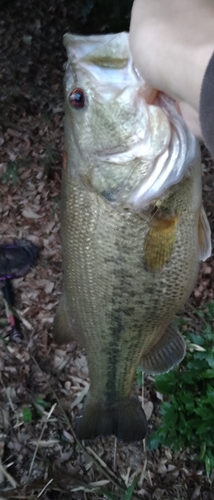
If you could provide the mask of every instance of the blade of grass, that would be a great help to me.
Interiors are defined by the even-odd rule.
[[[128,487],[126,492],[123,498],[123,500],[131,500],[133,497],[133,495],[132,495],[137,483],[138,479],[136,476],[135,476],[130,486]]]

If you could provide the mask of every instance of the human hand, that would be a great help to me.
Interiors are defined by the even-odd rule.
[[[135,0],[133,5],[130,29],[130,46],[135,64],[138,70],[149,84],[169,95],[177,101],[186,123],[195,135],[201,136],[201,132],[199,120],[199,106],[201,85],[208,62],[214,50],[214,0]]]

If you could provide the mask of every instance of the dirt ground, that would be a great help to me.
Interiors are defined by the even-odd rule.
[[[60,237],[60,185],[63,144],[63,65],[66,59],[61,36],[68,30],[83,33],[104,32],[115,28],[116,18],[118,30],[127,29],[131,2],[125,2],[122,7],[110,2],[106,12],[99,1],[79,0],[72,2],[53,0],[47,3],[37,0],[0,1],[0,30],[1,50],[0,83],[0,145],[1,149],[0,170],[0,201],[1,243],[19,238],[27,238],[42,248],[38,264],[24,276],[14,280],[16,303],[23,338],[17,341],[10,337],[3,300],[0,304],[0,499],[86,500],[111,498],[127,500],[141,498],[156,500],[214,500],[214,473],[207,479],[203,466],[195,461],[193,450],[185,450],[175,453],[166,448],[152,452],[147,450],[145,443],[126,445],[113,438],[95,440],[85,445],[76,440],[72,425],[73,420],[80,410],[89,386],[88,368],[85,355],[75,343],[60,347],[53,344],[51,332],[54,314],[60,295],[62,279]],[[193,307],[200,307],[214,296],[214,255],[201,268],[198,283],[184,312],[194,321]],[[204,203],[214,237],[214,165],[208,152],[202,146],[203,188]],[[159,418],[159,402],[152,377],[145,380],[144,396],[150,431],[156,426]],[[133,495],[128,488],[131,485],[136,486]]]

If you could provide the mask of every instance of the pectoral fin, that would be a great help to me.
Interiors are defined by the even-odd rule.
[[[173,251],[176,233],[177,217],[166,218],[162,218],[159,216],[155,216],[152,220],[149,230],[146,237],[145,246],[144,251],[145,249],[145,261],[147,269],[153,271],[157,271],[163,268],[163,267],[167,261],[171,256]]]
[[[209,223],[203,206],[202,206],[199,218],[198,227],[199,247],[199,256],[200,260],[204,261],[209,257],[210,257],[212,249],[211,240],[211,232]]]
[[[145,373],[152,374],[158,374],[167,372],[175,366],[181,362],[185,355],[186,349],[186,345],[184,340],[182,336],[177,329],[175,325],[170,324],[164,334],[161,338],[153,347],[146,356],[142,358],[142,368]]]

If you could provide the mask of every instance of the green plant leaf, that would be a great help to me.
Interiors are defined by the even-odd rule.
[[[188,372],[184,372],[182,376],[184,382],[185,382],[189,385],[191,385],[195,383],[195,377],[194,373],[190,372],[192,371],[186,371]]]
[[[128,487],[126,492],[123,498],[123,500],[131,500],[132,496],[132,494],[136,486],[138,480],[139,479],[135,476],[130,486]]]
[[[201,450],[196,459],[204,463],[207,475],[209,475],[214,463],[214,434],[212,433],[213,425],[214,397],[214,299],[203,310],[195,311],[197,317],[202,318],[200,335],[188,332],[186,327],[185,322],[181,322],[181,329],[185,327],[185,334],[189,348],[183,361],[177,368],[166,374],[155,377],[156,386],[157,390],[165,395],[165,399],[160,406],[160,413],[162,418],[162,422],[159,428],[149,437],[148,446],[150,449],[154,449],[161,445],[170,447],[175,450],[182,448],[192,448],[196,451]],[[191,342],[204,348],[199,350],[190,347]],[[190,325],[188,322],[188,329]]]
[[[209,477],[211,470],[211,468],[210,459],[208,455],[206,455],[205,458],[205,465],[206,475]]]
[[[214,301],[210,301],[207,305],[207,313],[211,320],[213,321],[214,315]]]
[[[167,377],[165,373],[165,375],[159,375],[155,377],[156,385],[158,391],[164,394],[169,393],[167,394],[171,393],[173,394],[175,390],[175,386],[178,381],[177,375],[176,371],[172,371],[168,373],[167,372]]]
[[[206,358],[207,362],[211,368],[214,368],[214,352],[209,352],[211,353],[208,353]]]
[[[136,373],[137,385],[138,388],[141,388],[143,383],[143,375],[142,368],[143,367],[139,366],[138,365]]]
[[[6,345],[10,342],[8,340],[1,335],[0,334],[0,339],[3,343],[4,344]]]
[[[156,449],[161,445],[163,441],[165,436],[162,434],[157,430],[156,432],[152,433],[147,442],[147,445],[148,449],[152,450]]]
[[[193,333],[189,335],[189,337],[192,343],[193,342],[194,344],[198,344],[200,346],[204,345],[203,344],[203,337],[200,335],[198,335]]]
[[[213,379],[212,378],[214,379],[214,369],[210,369],[212,368],[208,369],[205,371],[201,373],[201,377],[209,379]]]
[[[45,408],[46,409],[50,409],[51,405],[50,403],[45,401],[40,398],[36,398],[34,402],[35,403]]]
[[[103,488],[101,489],[101,493],[111,500],[118,500],[118,497],[113,494],[112,493],[108,491]]]
[[[50,403],[45,401],[40,398],[36,398],[32,403],[35,408],[36,412],[36,413],[40,418],[43,414],[45,409],[47,411],[51,408],[51,404]]]
[[[33,420],[33,414],[31,409],[26,407],[25,409],[24,407],[22,414],[23,412],[23,419],[25,423],[30,422]]]
[[[11,161],[11,162],[8,163],[6,172],[2,175],[3,183],[8,184],[13,183],[11,184],[16,185],[18,180],[18,164],[15,164],[17,163]]]

